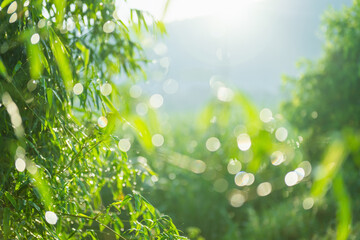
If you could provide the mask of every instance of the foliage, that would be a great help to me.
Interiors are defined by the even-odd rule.
[[[287,87],[293,91],[293,97],[283,105],[283,109],[288,119],[304,138],[304,155],[314,163],[318,163],[318,170],[312,190],[312,196],[319,198],[327,197],[323,200],[323,205],[337,203],[337,239],[346,239],[352,231],[356,233],[359,229],[355,228],[351,229],[351,224],[358,225],[359,217],[358,198],[356,193],[359,188],[358,178],[355,173],[360,167],[359,143],[360,111],[358,90],[360,86],[358,57],[360,53],[359,41],[360,37],[358,29],[360,22],[360,1],[354,1],[353,5],[338,12],[334,11],[329,11],[324,15],[325,37],[324,53],[321,59],[315,62],[306,61],[301,64],[303,70],[301,76],[292,78],[286,76]],[[332,188],[333,198],[326,193],[329,188]],[[315,218],[319,220],[323,217],[316,214]],[[334,211],[329,207],[328,212]],[[322,159],[320,163],[317,159]]]
[[[305,227],[302,223],[310,213],[303,209],[303,200],[308,197],[305,193],[309,190],[310,178],[305,176],[297,185],[290,187],[286,186],[284,178],[287,173],[293,171],[304,164],[297,137],[293,135],[281,116],[276,114],[270,122],[262,122],[259,118],[259,112],[253,104],[240,92],[233,92],[233,98],[228,102],[212,99],[200,114],[193,116],[178,116],[168,119],[172,127],[161,130],[165,140],[164,145],[151,154],[139,153],[147,158],[149,163],[159,174],[155,186],[144,190],[144,194],[153,202],[158,203],[159,209],[168,213],[174,220],[177,226],[190,236],[195,235],[192,239],[236,239],[243,238],[258,239],[264,237],[268,239],[287,238],[293,237]],[[252,146],[245,150],[239,149],[238,135],[248,134]],[[284,126],[289,129],[288,141],[280,141],[276,139],[276,130]],[[270,183],[272,190],[265,196],[258,196],[258,186],[263,183]],[[221,142],[219,148],[215,150],[208,150],[206,142],[214,136]],[[245,172],[254,176],[254,181],[244,179],[242,183],[249,182],[243,186],[236,176],[239,171]],[[284,228],[284,224],[291,225],[292,229]],[[241,165],[241,169],[234,167],[234,163]],[[273,165],[276,161],[280,161],[278,166]],[[281,210],[268,210],[269,207]],[[288,218],[293,218],[291,224]],[[309,231],[306,236],[314,232]]]
[[[357,0],[352,7],[339,12],[329,11],[325,18],[326,42],[324,57],[317,62],[306,62],[306,68],[298,78],[286,78],[295,85],[287,85],[289,89],[294,91],[293,98],[285,104],[282,111],[283,116],[276,114],[270,122],[260,122],[258,110],[240,93],[235,93],[230,101],[211,100],[202,113],[196,116],[172,116],[161,133],[165,139],[165,145],[148,155],[145,150],[139,154],[145,155],[151,166],[159,172],[158,180],[151,189],[144,189],[147,197],[158,204],[160,209],[173,217],[176,225],[187,233],[192,239],[237,239],[241,238],[256,239],[356,239],[359,234],[358,212],[359,200],[357,193],[359,189],[358,172],[359,153],[358,88],[358,41],[357,36],[359,3]],[[240,161],[242,170],[254,174],[256,180],[249,186],[239,186],[235,184],[234,174],[229,173],[227,167],[232,160]],[[313,171],[292,187],[284,183],[285,175],[295,170],[301,180],[301,170],[309,160]],[[236,138],[243,133],[247,133],[251,140],[251,149],[244,151],[239,150]],[[268,181],[273,188],[268,196],[259,196],[257,191],[260,184]],[[222,146],[216,151],[206,150],[206,141],[215,136]],[[281,143],[275,136],[279,127],[286,127],[289,133],[287,140]],[[270,161],[276,159],[277,151],[281,152],[286,160],[278,166],[273,166]],[[241,199],[241,204],[236,205],[236,199]],[[235,194],[239,194],[235,200],[231,200]]]
[[[125,151],[120,151],[117,144],[122,135],[121,128],[114,132],[116,126],[130,125],[135,132],[139,132],[126,118],[133,119],[128,111],[130,98],[121,94],[121,88],[117,89],[116,82],[121,76],[134,80],[140,77],[141,65],[147,61],[138,42],[139,37],[143,31],[157,32],[157,25],[163,31],[162,24],[154,21],[152,30],[144,20],[152,17],[138,10],[128,9],[129,20],[117,15],[118,6],[111,1],[38,1],[1,1],[0,20],[0,94],[2,101],[0,108],[1,123],[0,130],[0,217],[1,226],[0,231],[2,239],[180,239],[179,233],[169,217],[161,214],[139,193],[141,181],[150,177],[153,172],[147,167],[142,167],[131,162]],[[127,82],[122,88],[129,88]]]

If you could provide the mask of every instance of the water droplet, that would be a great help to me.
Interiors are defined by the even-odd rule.
[[[110,21],[105,22],[105,24],[103,26],[103,31],[106,33],[110,33],[114,31],[115,29],[115,24],[114,22],[109,20]]]
[[[128,139],[120,139],[119,143],[118,144],[119,149],[124,152],[130,151],[129,150],[131,146],[130,140]]]
[[[57,215],[53,212],[51,211],[47,211],[45,214],[45,220],[50,224],[55,225],[58,219]]]
[[[206,143],[206,147],[208,151],[213,152],[217,151],[221,146],[221,144],[218,138],[214,137],[209,137],[211,138],[207,139]]]
[[[249,135],[245,133],[242,133],[244,134],[240,134],[237,138],[237,140],[238,148],[242,151],[247,151],[251,146],[251,140]]]
[[[235,174],[239,172],[240,172],[240,171],[242,167],[242,166],[241,162],[235,159],[231,159],[227,166],[227,169],[230,174]]]
[[[83,91],[84,89],[82,84],[80,83],[76,83],[73,88],[73,91],[75,95],[80,95]]]
[[[258,195],[264,197],[262,196],[266,196],[270,194],[272,190],[272,186],[271,183],[267,182],[262,182],[264,183],[259,184],[257,188],[257,193]]]
[[[149,100],[149,103],[151,107],[156,109],[161,107],[163,104],[163,99],[162,95],[158,94],[155,94],[151,96]]]
[[[286,140],[288,135],[288,131],[283,127],[281,127],[277,129],[275,133],[275,136],[278,141],[282,142]]]
[[[18,7],[17,2],[18,1],[13,1],[9,6],[7,12],[8,14],[12,14],[13,13],[17,10],[17,5]]]
[[[22,172],[24,171],[26,167],[26,163],[23,159],[19,158],[17,158],[15,162],[15,166],[17,170],[17,171]]]
[[[110,95],[112,91],[112,87],[109,83],[105,83],[105,84],[101,86],[100,90],[102,95],[106,96]]]
[[[36,33],[32,35],[30,40],[32,44],[37,44],[39,42],[40,38],[39,34],[37,33]]]
[[[296,172],[294,171],[290,171],[292,172],[288,172],[285,177],[285,184],[288,186],[294,186],[298,181],[298,176]]]
[[[164,137],[160,134],[156,134],[152,136],[152,142],[154,146],[159,147],[163,145],[164,141]]]
[[[269,122],[273,119],[272,115],[272,111],[270,109],[266,108],[265,108],[261,110],[260,113],[260,120],[264,122],[264,123],[268,123]]]
[[[107,126],[108,122],[107,118],[103,116],[102,116],[98,118],[98,126],[101,128],[105,128]]]
[[[229,102],[233,100],[234,95],[233,91],[229,88],[223,87],[219,87],[217,91],[217,98],[221,101],[225,102]]]

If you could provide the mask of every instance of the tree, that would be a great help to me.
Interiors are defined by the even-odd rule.
[[[313,196],[321,198],[327,193],[327,189],[332,186],[333,197],[327,195],[327,203],[331,206],[338,205],[337,222],[337,239],[347,239],[350,233],[351,220],[356,224],[353,230],[355,236],[358,230],[358,217],[359,213],[357,192],[360,186],[358,182],[357,172],[360,165],[359,145],[360,111],[359,101],[360,75],[359,57],[360,53],[360,35],[358,30],[360,22],[360,2],[355,0],[352,6],[345,8],[341,11],[328,11],[324,17],[325,41],[323,57],[315,62],[307,61],[302,63],[304,69],[299,77],[291,78],[285,78],[293,92],[293,97],[283,105],[283,110],[287,118],[304,138],[304,151],[305,157],[318,164],[318,169],[312,189]],[[331,218],[336,214],[331,207],[323,211]],[[334,224],[329,224],[329,229],[334,227]],[[350,199],[354,199],[352,205]]]
[[[145,19],[152,18],[148,14],[138,10],[128,9],[128,20],[118,13],[119,7],[126,10],[124,2],[117,6],[111,1],[58,1],[14,1],[4,0],[0,6],[0,94],[1,98],[0,113],[1,122],[0,129],[0,208],[1,234],[4,239],[22,239],[26,238],[45,239],[166,239],[181,238],[170,218],[159,213],[140,193],[139,183],[154,173],[146,166],[141,166],[130,161],[124,148],[120,151],[117,143],[124,137],[116,126],[131,125],[126,119],[129,114],[130,99],[120,93],[128,88],[128,83],[120,88],[112,81],[121,75],[133,80],[137,79],[146,60],[139,42],[142,32],[165,32],[162,23],[154,20],[151,27]],[[131,144],[128,139],[124,139],[127,146]]]

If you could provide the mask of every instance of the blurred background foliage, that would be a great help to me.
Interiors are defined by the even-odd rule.
[[[299,64],[301,73],[298,77],[284,77],[285,89],[292,92],[291,98],[285,99],[277,112],[267,108],[259,109],[242,93],[214,78],[210,83],[215,95],[198,114],[169,114],[156,110],[163,102],[161,95],[146,96],[136,82],[145,79],[144,65],[149,62],[140,44],[147,34],[165,33],[164,25],[145,12],[130,9],[125,18],[118,10],[123,6],[109,1],[5,1],[1,3],[0,45],[1,103],[0,148],[0,202],[1,238],[8,239],[179,239],[181,234],[191,239],[357,239],[359,233],[359,183],[358,178],[360,158],[359,116],[359,47],[360,1],[355,0],[352,6],[339,11],[327,11],[323,19],[325,41],[323,57],[313,62],[305,60]],[[116,81],[118,77],[126,78],[123,82]]]

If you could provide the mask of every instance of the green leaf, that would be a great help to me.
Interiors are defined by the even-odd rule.
[[[339,139],[337,139],[329,146],[325,153],[316,175],[311,191],[312,195],[317,198],[324,196],[327,191],[328,186],[334,178],[342,163],[347,155],[346,148],[345,150],[344,142]]]
[[[2,224],[3,226],[2,225],[5,240],[8,239],[10,232],[10,209],[8,208],[4,208],[3,213],[3,219]]]
[[[44,58],[43,54],[39,46],[39,42],[38,44],[32,44],[30,41],[31,34],[28,34],[29,36],[27,40],[27,52],[30,64],[30,75],[33,79],[37,79],[41,76],[43,68],[43,65],[41,60]]]
[[[0,59],[0,73],[3,77],[7,78],[8,76],[5,65],[4,64],[1,58]]]
[[[57,11],[56,12],[56,20],[57,24],[62,24],[62,23],[64,16],[66,8],[66,0],[54,0],[54,3]]]
[[[52,193],[48,185],[48,183],[49,182],[45,181],[44,173],[40,170],[42,169],[38,169],[35,174],[32,174],[33,179],[35,180],[34,183],[36,187],[40,194],[41,199],[44,203],[47,209],[50,209],[52,206]]]
[[[5,0],[1,3],[0,7],[3,9],[4,8],[12,2],[14,0]]]
[[[137,194],[134,195],[135,201],[135,209],[138,213],[140,211],[141,205],[141,199],[139,195]]]
[[[22,62],[20,61],[18,61],[13,70],[12,75],[13,77],[15,75],[17,71],[21,68],[22,64]]]
[[[62,79],[63,79],[66,90],[69,92],[72,90],[73,84],[73,80],[71,68],[67,55],[68,55],[65,47],[60,39],[53,30],[51,30],[49,35],[50,41],[50,47],[53,53],[57,63]]]
[[[53,103],[53,90],[51,88],[47,88],[47,92],[46,90],[47,94],[47,98],[49,107],[51,107]]]
[[[83,55],[85,68],[85,72],[87,72],[88,68],[89,61],[90,55],[90,50],[84,46],[84,45],[79,42],[76,42],[76,46],[80,49]]]
[[[10,195],[10,193],[6,191],[5,194],[6,198],[9,200],[15,209],[18,209],[16,202],[16,200],[12,197],[14,196]]]
[[[351,223],[352,214],[351,213],[351,200],[349,195],[346,189],[343,178],[341,174],[337,174],[336,178],[335,176],[333,187],[335,196],[338,204],[337,219],[337,240],[347,240],[350,233]]]
[[[119,206],[120,208],[126,205],[132,198],[132,196],[130,195],[126,195],[124,199],[121,201],[115,202],[111,204],[114,205],[121,205]]]

